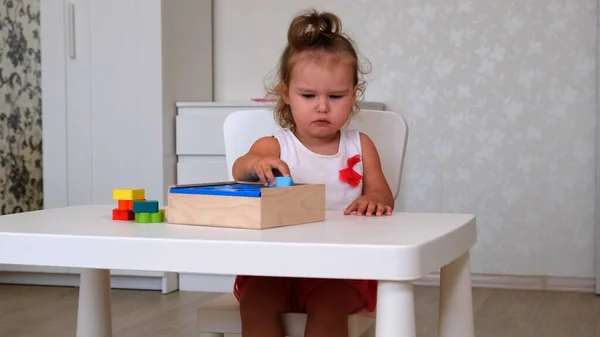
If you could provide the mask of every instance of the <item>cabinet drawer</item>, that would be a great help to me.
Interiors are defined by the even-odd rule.
[[[230,180],[227,170],[225,155],[221,156],[180,156],[177,165],[177,184],[188,184],[207,183]]]
[[[176,119],[176,155],[225,155],[223,128],[224,121],[229,114],[241,110],[253,110],[268,109],[268,107],[259,105],[251,106],[218,105],[216,102],[212,107],[211,105],[200,107],[196,106],[184,107],[179,107]]]
[[[215,111],[202,111],[202,113],[194,114],[178,115],[176,118],[176,155],[225,155],[223,136],[223,123],[228,114]]]

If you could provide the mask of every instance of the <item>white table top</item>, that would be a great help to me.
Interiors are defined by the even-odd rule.
[[[328,212],[324,222],[261,230],[230,229],[168,224],[139,224],[132,221],[112,221],[111,214],[112,205],[93,205],[62,208],[0,216],[0,263],[88,268],[120,269],[234,275],[238,274],[346,278],[366,278],[386,280],[399,280],[416,279],[438,269],[471,248],[476,241],[475,216],[466,214],[438,214],[398,213],[385,217],[372,217],[345,216],[339,212]]]

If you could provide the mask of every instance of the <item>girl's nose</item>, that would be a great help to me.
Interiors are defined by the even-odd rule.
[[[324,98],[323,98],[318,101],[317,112],[322,113],[327,113],[328,111],[328,103],[326,99]]]

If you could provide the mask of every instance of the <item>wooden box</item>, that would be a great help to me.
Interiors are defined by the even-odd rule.
[[[286,187],[266,187],[259,184],[249,183],[243,183],[231,181],[211,184],[188,185],[174,186],[169,189],[167,211],[167,223],[190,225],[252,229],[265,229],[321,221],[325,221],[325,186],[318,184],[298,184]],[[227,193],[230,186],[234,188],[241,186],[248,187],[249,193]],[[198,189],[204,189],[212,186],[222,194],[199,194]]]

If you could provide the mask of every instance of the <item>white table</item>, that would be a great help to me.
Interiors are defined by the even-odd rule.
[[[396,213],[392,216],[376,218],[345,216],[339,212],[329,213],[325,222],[264,230],[244,230],[162,224],[142,224],[111,220],[111,205],[103,206],[79,206],[0,216],[0,263],[84,268],[81,277],[77,329],[77,337],[111,337],[112,331],[109,269],[117,269],[233,275],[239,274],[250,275],[375,279],[379,280],[376,322],[378,337],[416,336],[415,317],[412,281],[441,268],[439,327],[441,337],[474,337],[470,275],[469,250],[476,241],[475,216],[460,214],[426,214]]]

